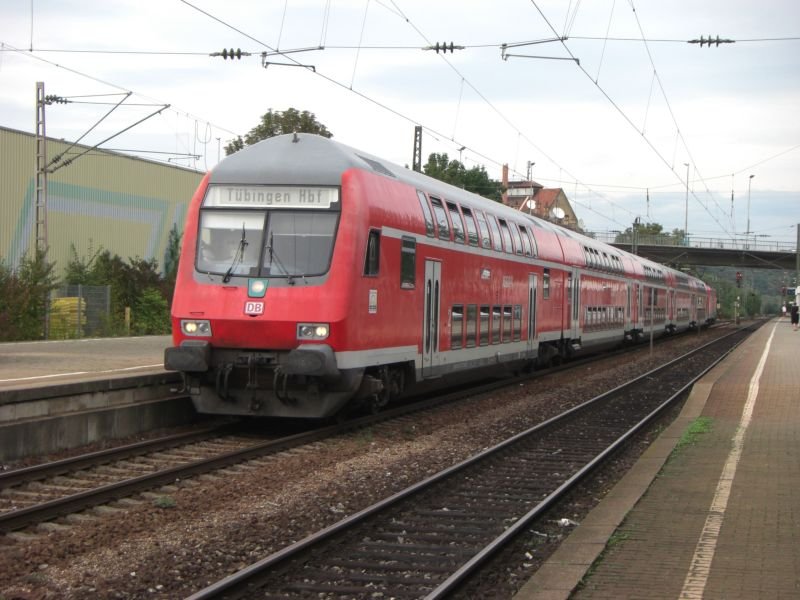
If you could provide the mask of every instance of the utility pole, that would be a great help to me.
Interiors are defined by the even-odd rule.
[[[48,245],[47,224],[47,171],[46,138],[44,82],[36,82],[36,139],[35,208],[36,230],[36,249],[45,253]]]
[[[689,180],[689,163],[683,163],[686,167],[686,185],[685,208],[685,214],[684,237],[684,245],[688,245],[688,202]]]
[[[418,172],[422,171],[421,157],[422,153],[422,126],[415,126],[414,133],[414,142],[413,151],[412,170]]]
[[[45,103],[44,82],[36,82],[36,142],[35,205],[36,233],[36,259],[45,259],[48,247],[47,218],[47,165],[46,146]],[[44,297],[44,312],[43,333],[44,339],[49,339],[49,309],[50,305],[49,292]]]
[[[749,249],[750,222],[750,206],[751,186],[752,180],[755,176],[754,174],[750,174],[748,181],[748,190],[747,213],[747,230],[745,234],[745,249]]]

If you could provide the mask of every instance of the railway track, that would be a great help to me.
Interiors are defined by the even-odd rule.
[[[192,595],[189,600],[251,597],[280,599],[311,597],[339,598],[378,597],[435,599],[448,596],[465,584],[487,561],[525,529],[529,529],[569,491],[661,413],[684,396],[693,383],[751,333],[741,329],[704,346],[451,467],[264,558]]]
[[[472,396],[490,392],[516,384],[520,381],[566,369],[592,361],[584,360],[511,380],[490,381],[464,389],[431,397],[373,415],[358,417],[336,424],[290,435],[253,436],[244,435],[236,424],[226,424],[128,445],[25,468],[0,473],[0,533],[7,533],[56,519],[200,475],[315,442],[336,435]]]

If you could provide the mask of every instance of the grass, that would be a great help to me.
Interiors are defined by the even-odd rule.
[[[175,499],[167,495],[157,497],[153,501],[153,505],[159,508],[165,509],[168,508],[174,508],[177,503]]]
[[[697,441],[699,437],[712,431],[713,425],[713,420],[709,417],[697,417],[689,426],[678,441],[675,447],[674,451],[679,451],[688,446],[694,445]]]

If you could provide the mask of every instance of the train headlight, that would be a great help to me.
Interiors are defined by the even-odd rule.
[[[302,323],[297,325],[297,338],[300,340],[322,340],[327,338],[329,334],[329,325],[327,324]]]
[[[267,280],[263,279],[248,279],[248,296],[256,298],[264,297],[267,289],[268,284]]]
[[[210,322],[206,320],[181,320],[181,329],[184,334],[188,336],[201,337],[211,337],[211,329]]]

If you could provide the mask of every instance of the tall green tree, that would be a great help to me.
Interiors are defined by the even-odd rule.
[[[500,201],[502,197],[502,186],[499,182],[491,180],[483,166],[476,166],[468,169],[458,160],[450,160],[446,153],[430,153],[427,163],[423,167],[423,172],[427,175],[493,200]]]
[[[303,133],[312,133],[329,138],[334,136],[323,123],[318,122],[314,114],[305,110],[301,112],[294,108],[290,108],[284,111],[274,111],[270,109],[261,118],[261,122],[248,132],[243,139],[240,135],[225,146],[226,156],[242,149],[246,146],[254,144],[265,139],[279,135],[296,132]]]

